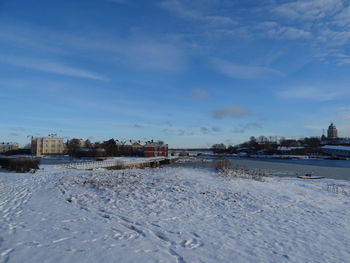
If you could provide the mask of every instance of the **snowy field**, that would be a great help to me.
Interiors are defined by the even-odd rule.
[[[85,171],[51,168],[47,167],[34,174],[17,174],[0,171],[0,262],[178,262],[350,262],[350,182],[331,180],[301,180],[293,178],[267,178],[265,182],[243,179],[224,177],[209,169],[171,168],[113,171]]]

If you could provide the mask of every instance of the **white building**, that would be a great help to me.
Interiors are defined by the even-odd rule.
[[[334,139],[338,138],[338,131],[336,127],[332,122],[331,125],[328,127],[327,134],[328,139]]]
[[[31,150],[33,155],[38,155],[36,156],[45,155],[59,155],[64,153],[65,149],[64,143],[63,142],[63,138],[58,137],[54,135],[50,135],[46,137],[33,137],[31,143]]]

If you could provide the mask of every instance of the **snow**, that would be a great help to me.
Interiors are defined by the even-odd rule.
[[[149,157],[145,158],[141,157],[113,157],[107,159],[103,161],[90,161],[73,163],[69,163],[58,166],[64,168],[82,169],[86,170],[87,169],[95,169],[111,167],[116,166],[123,166],[130,165],[143,164],[158,161],[162,161],[166,159],[174,159],[177,157]]]
[[[302,146],[289,147],[285,147],[281,146],[280,148],[279,146],[277,150],[282,151],[290,151],[300,149],[304,149],[304,147]]]
[[[350,151],[350,146],[333,145],[332,145],[326,145],[320,148],[324,149],[337,150]]]
[[[250,155],[250,157],[255,158],[273,159],[309,159],[311,158],[307,155],[294,155],[278,154],[266,155],[260,154],[256,154],[254,155]]]
[[[34,174],[18,174],[0,171],[0,262],[183,262],[347,262],[350,257],[350,182],[337,180],[306,181],[293,178],[267,178],[264,182],[223,176],[209,169],[169,168],[109,171],[89,171],[66,169],[48,166]]]

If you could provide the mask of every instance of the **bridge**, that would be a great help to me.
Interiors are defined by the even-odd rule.
[[[100,169],[104,168],[107,169],[132,169],[150,167],[157,167],[161,164],[168,164],[175,161],[179,158],[171,157],[164,157],[142,158],[115,157],[117,158],[109,159],[101,161],[92,161],[72,163],[67,164],[59,165],[59,167],[71,169],[89,170]]]

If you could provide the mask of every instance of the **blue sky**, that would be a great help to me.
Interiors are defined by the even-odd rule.
[[[216,143],[236,144],[254,135],[295,137],[308,136],[319,136],[331,121],[335,122],[341,136],[350,136],[350,5],[349,1],[335,0],[301,0],[297,1],[251,0],[161,0],[147,1],[125,0],[0,0],[0,141],[14,141],[24,144],[30,140],[26,136],[43,136],[54,133],[67,138],[75,137],[99,141],[111,138],[122,139],[163,139],[172,147],[206,147]]]

